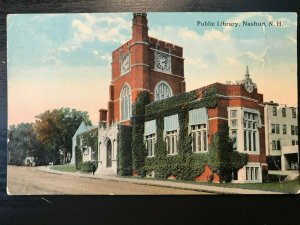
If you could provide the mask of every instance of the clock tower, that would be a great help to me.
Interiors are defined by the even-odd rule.
[[[107,116],[104,109],[100,110],[100,121],[107,121],[109,124],[118,122],[129,125],[130,121],[132,104],[134,104],[140,91],[148,91],[150,94],[151,101],[156,101],[185,92],[183,48],[179,46],[153,38],[148,36],[148,22],[146,13],[133,13],[132,26],[132,38],[112,52],[112,80],[109,89],[109,96]]]

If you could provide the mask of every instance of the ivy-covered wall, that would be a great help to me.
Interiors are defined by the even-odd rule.
[[[77,135],[76,139],[75,154],[75,166],[77,170],[88,171],[91,169],[86,169],[91,167],[92,163],[83,163],[83,155],[82,148],[80,147],[85,146],[88,146],[92,148],[92,150],[94,153],[93,157],[94,161],[97,161],[98,157],[98,129],[96,129],[84,133],[80,135]],[[80,145],[80,139],[82,139],[82,145],[83,146]],[[97,168],[97,163],[95,163],[95,164]]]
[[[145,147],[143,134],[144,134],[145,111],[145,109],[146,105],[150,103],[150,97],[148,91],[144,91],[139,93],[138,98],[136,102],[133,106],[132,119],[131,117],[132,131],[132,142],[131,146],[132,152],[132,166],[133,172],[143,176],[145,175],[145,170],[144,170],[146,155],[147,157],[147,152]]]
[[[117,160],[117,174],[123,176],[130,176],[132,171],[132,161],[131,148],[132,128],[128,126],[120,125],[119,127],[118,136],[117,141],[118,139]]]
[[[213,108],[217,106],[217,92],[215,86],[210,86],[209,88],[196,90],[166,99],[148,104],[147,92],[143,92],[138,98],[134,107],[139,110],[133,111],[132,124],[132,159],[133,167],[138,174],[143,176],[154,171],[156,178],[166,178],[172,175],[181,180],[192,180],[203,172],[205,164],[209,166],[215,171],[219,172],[223,180],[228,181],[232,170],[236,168],[242,168],[247,162],[247,155],[233,151],[232,145],[228,133],[228,125],[223,126],[222,132],[218,132],[214,135],[212,144],[209,148],[208,153],[200,153],[196,154],[192,152],[192,138],[188,131],[188,112],[193,109],[205,107],[208,108]],[[167,155],[166,143],[163,137],[164,123],[164,117],[178,113],[179,122],[178,155]],[[155,119],[157,128],[155,150],[155,157],[147,157],[147,152],[145,147],[143,134],[144,130],[144,122]],[[222,145],[221,141],[226,141],[226,145]],[[142,110],[142,106],[145,106],[145,111]],[[223,131],[227,129],[227,133]]]

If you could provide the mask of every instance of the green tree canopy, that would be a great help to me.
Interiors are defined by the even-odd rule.
[[[9,140],[8,145],[8,150],[10,155],[8,164],[21,165],[23,165],[24,161],[24,159],[28,156],[35,156],[37,153],[39,149],[39,143],[37,139],[36,133],[34,131],[34,124],[32,123],[22,123],[17,125],[13,125],[9,127],[8,136]]]
[[[37,116],[35,131],[36,131],[38,140],[43,144],[44,148],[44,152],[48,157],[49,162],[59,163],[63,163],[65,157],[68,152],[71,154],[72,150],[72,138],[79,126],[82,121],[84,121],[86,125],[91,125],[91,120],[90,120],[87,112],[84,112],[73,109],[65,108],[59,108],[61,109],[48,110],[41,114]],[[62,160],[61,155],[63,158]]]
[[[232,178],[232,174],[233,170],[238,170],[248,163],[248,158],[247,154],[238,152],[233,150],[233,143],[229,136],[229,129],[228,125],[224,123],[220,125],[218,131],[214,134],[210,148],[208,158],[208,163],[211,168],[219,173],[221,180],[226,182],[230,182]]]

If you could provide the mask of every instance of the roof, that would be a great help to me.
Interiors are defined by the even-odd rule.
[[[97,128],[97,126],[90,126],[84,125],[86,124],[82,121],[75,133],[72,139],[73,139],[79,134],[81,134],[89,131],[93,129]]]

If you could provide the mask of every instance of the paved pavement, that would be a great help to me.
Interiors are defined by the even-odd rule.
[[[299,175],[299,171],[295,170],[285,170],[287,171],[279,170],[269,170],[268,173],[274,175],[287,175],[287,180],[293,180],[298,179]]]
[[[85,178],[96,179],[114,181],[126,182],[130,183],[147,185],[152,186],[166,187],[179,189],[196,191],[212,193],[221,194],[284,194],[280,192],[276,192],[257,190],[253,190],[237,188],[231,188],[212,186],[205,185],[175,182],[158,180],[148,179],[130,178],[125,177],[113,176],[95,175],[77,172],[73,173],[59,171],[50,169],[49,167],[39,167],[39,170],[45,172],[49,173],[62,174],[83,177]]]
[[[92,179],[86,176],[81,176],[81,174],[63,173],[53,173],[52,171],[46,172],[39,170],[39,167],[28,167],[14,166],[8,165],[7,182],[7,193],[13,195],[66,195],[203,195],[212,193],[198,191],[186,190],[166,187],[154,186],[117,181],[101,179]]]

